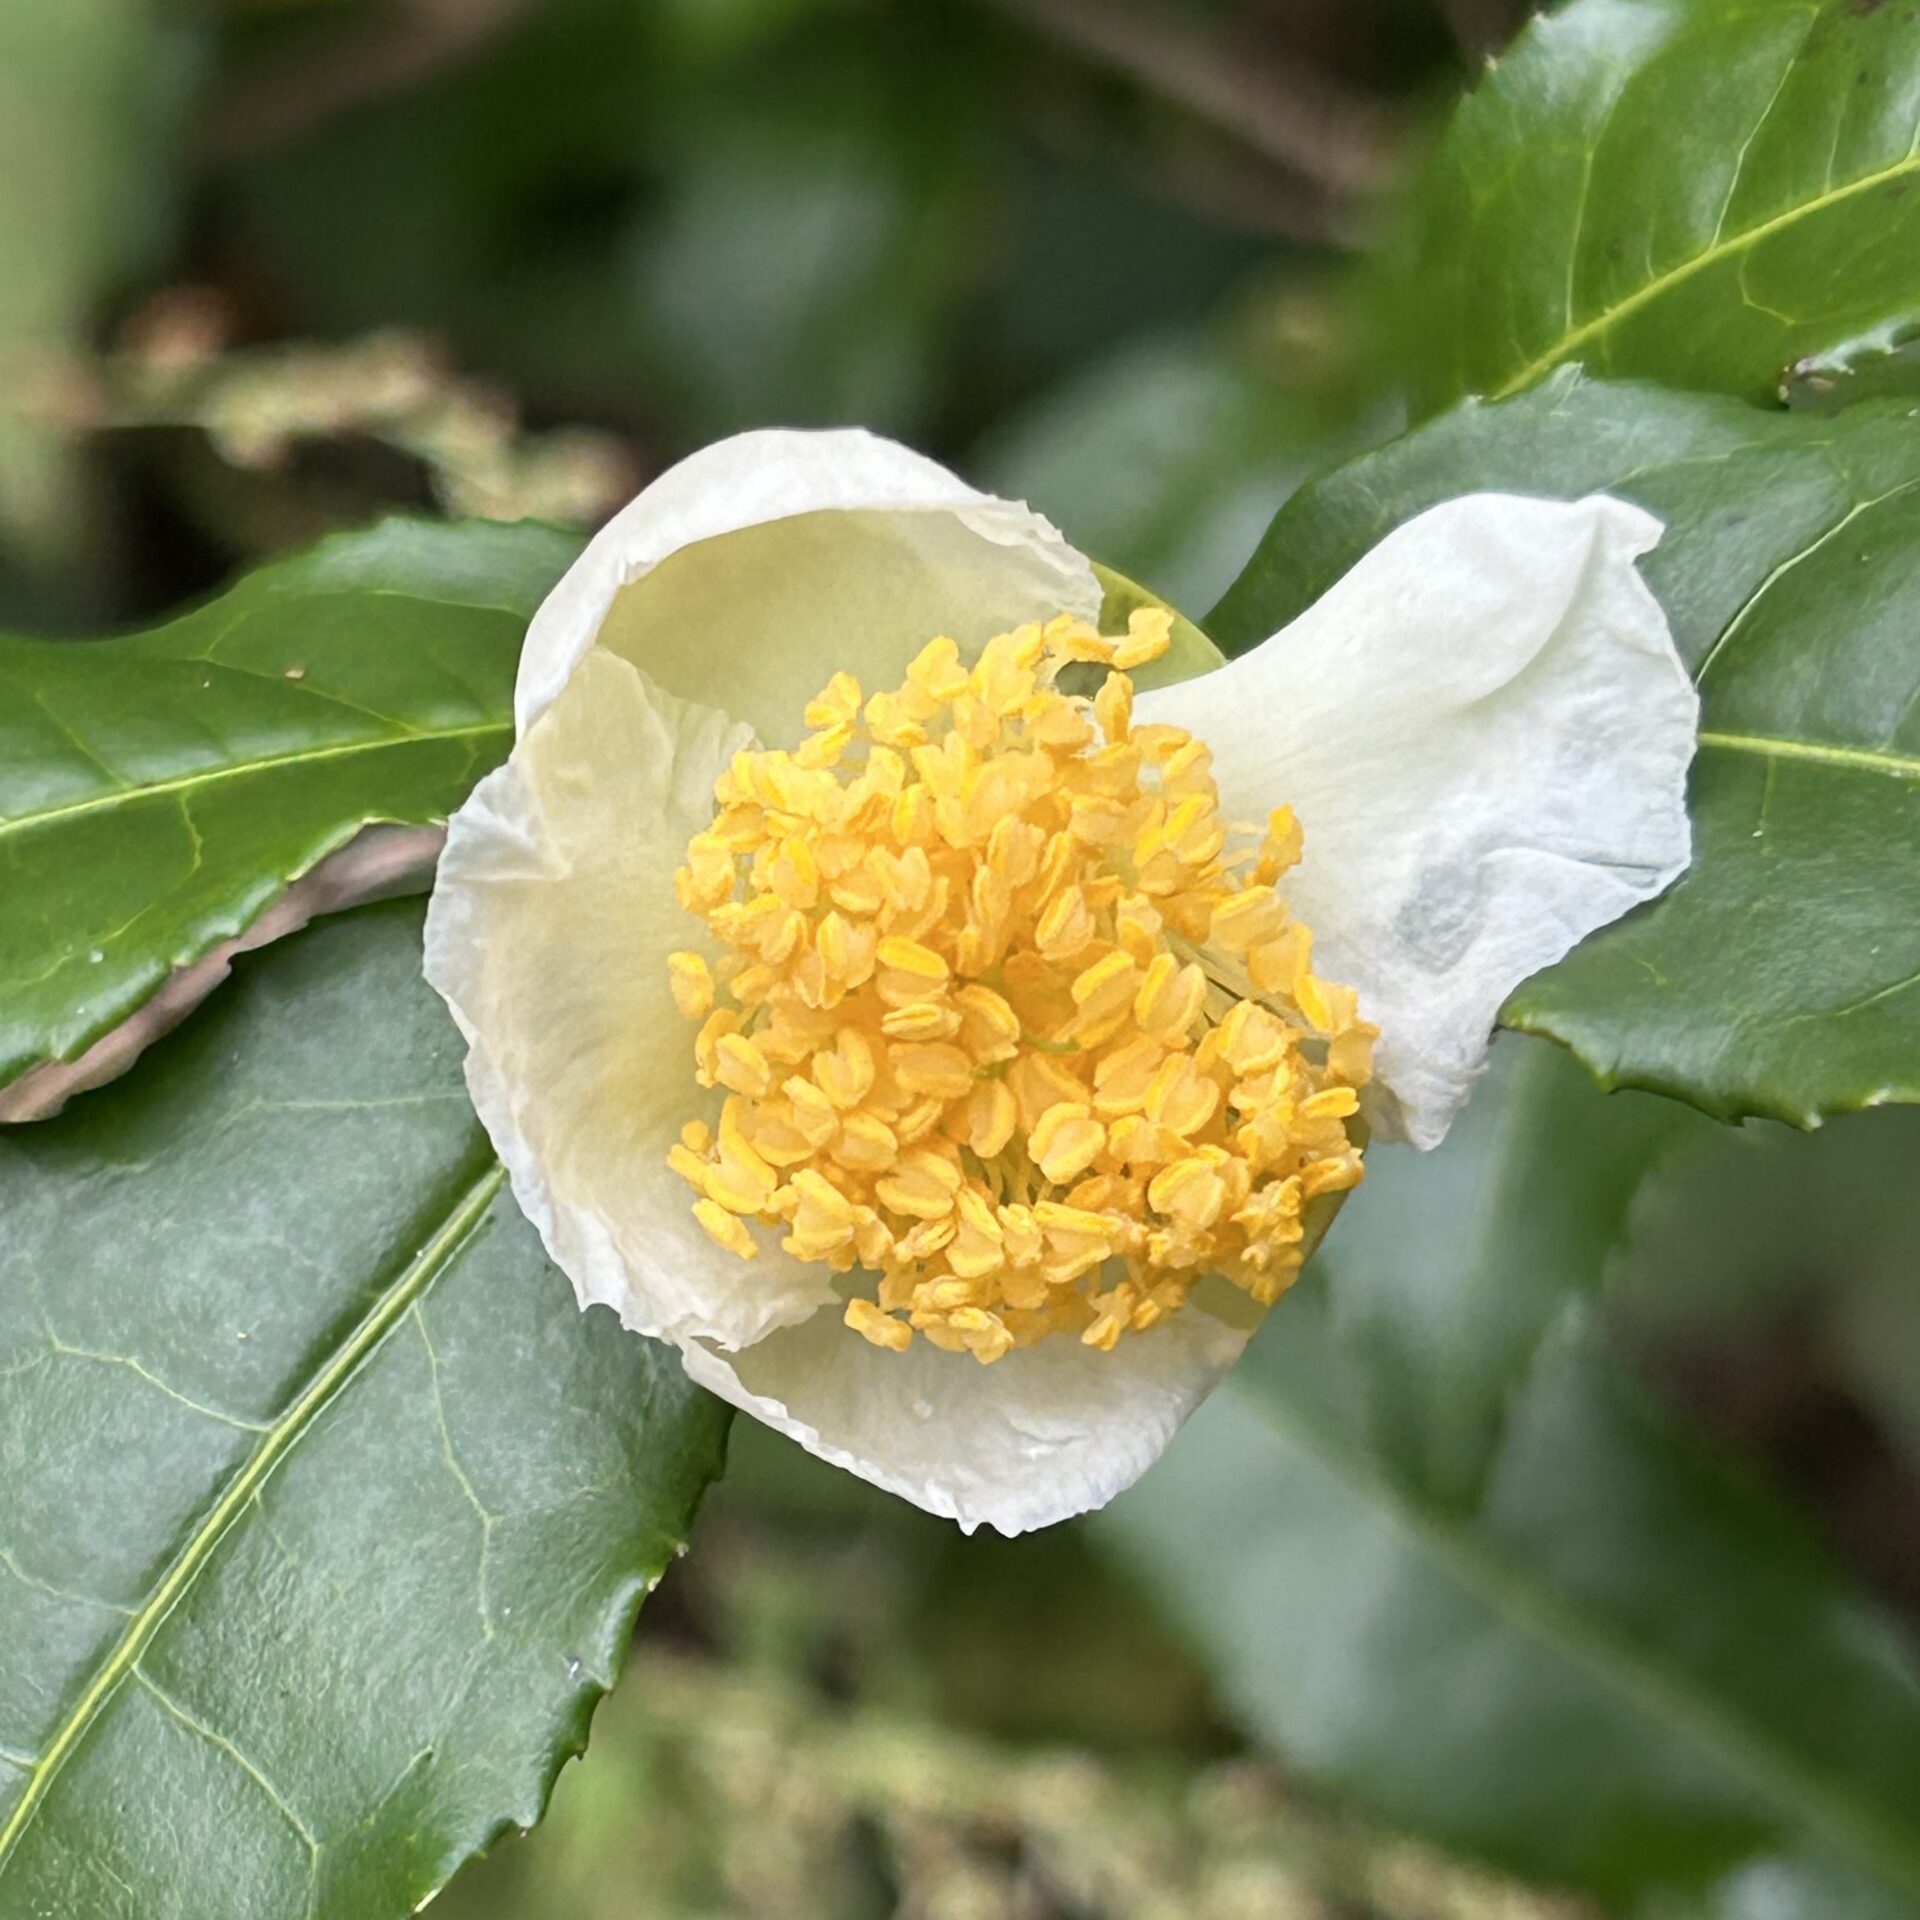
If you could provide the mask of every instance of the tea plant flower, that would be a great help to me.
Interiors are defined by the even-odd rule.
[[[1498,1007],[1517,983],[1673,880],[1685,866],[1696,696],[1637,566],[1660,525],[1623,502],[1467,496],[1402,525],[1295,623],[1236,661],[1196,673],[1167,610],[1140,604],[1105,632],[1097,572],[1041,517],[864,432],[757,432],[712,446],[658,479],[598,536],[533,621],[517,683],[517,746],[453,820],[427,927],[427,968],[468,1040],[468,1084],[521,1203],[580,1298],[677,1347],[695,1379],[815,1452],[942,1515],[1015,1533],[1101,1504],[1140,1475],[1233,1360],[1363,1168],[1369,1134],[1435,1145],[1481,1069]]]

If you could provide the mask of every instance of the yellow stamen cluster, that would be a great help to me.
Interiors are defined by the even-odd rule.
[[[692,839],[676,891],[719,943],[718,965],[690,950],[670,959],[672,991],[697,1032],[697,1081],[727,1091],[716,1128],[692,1121],[671,1155],[712,1238],[748,1260],[759,1250],[750,1221],[781,1229],[789,1253],[853,1276],[845,1320],[877,1346],[904,1350],[916,1334],[985,1362],[1059,1332],[1103,1350],[1179,1308],[1199,1278],[1218,1272],[1267,1304],[1297,1273],[1305,1203],[1358,1182],[1362,1153],[1349,1132],[1375,1039],[1349,991],[1311,973],[1309,931],[1290,917],[1274,883],[1299,855],[1300,831],[1284,807],[1232,854],[1206,746],[1178,727],[1134,724],[1129,669],[1166,650],[1169,616],[1145,609],[1117,639],[1066,616],[992,639],[969,670],[952,639],[934,639],[910,665],[904,686],[868,697],[842,672],[804,710],[809,733],[795,751],[742,751],[717,783],[715,824]],[[1091,699],[1060,690],[1064,670],[1107,669]]]

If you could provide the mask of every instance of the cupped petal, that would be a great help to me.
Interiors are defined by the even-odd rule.
[[[1107,1353],[1059,1335],[985,1365],[917,1339],[904,1354],[881,1350],[849,1330],[833,1312],[778,1330],[741,1352],[723,1353],[707,1342],[682,1343],[685,1369],[698,1383],[829,1461],[971,1531],[984,1523],[1011,1537],[1101,1506],[1140,1477],[1242,1352],[1250,1331],[1191,1304],[1145,1332],[1127,1334]]]
[[[1634,565],[1659,540],[1662,524],[1642,510],[1602,495],[1567,503],[1485,493],[1440,505],[1399,527],[1292,625],[1216,672],[1141,696],[1137,717],[1185,726],[1211,744],[1225,814],[1262,822],[1272,806],[1292,804],[1304,829],[1305,855],[1282,889],[1315,937],[1315,970],[1358,989],[1362,1014],[1380,1025],[1377,1080],[1387,1097],[1378,1121],[1422,1146],[1436,1145],[1482,1067],[1497,1012],[1512,989],[1598,928],[1665,889],[1686,867],[1691,846],[1685,796],[1699,703],[1659,605]]]
[[[724,714],[662,693],[631,663],[595,649],[452,821],[426,923],[426,977],[448,1002],[468,1043],[467,1081],[479,1115],[508,1170],[516,1197],[584,1305],[603,1301],[633,1330],[663,1338],[745,1344],[834,1300],[828,1272],[796,1262],[763,1234],[761,1256],[747,1263],[711,1240],[690,1215],[692,1192],[666,1162],[684,1121],[716,1118],[720,1096],[695,1085],[692,1030],[670,995],[668,953],[699,946],[704,927],[675,901],[672,876],[693,833],[712,824],[714,780],[750,735]]]
[[[853,672],[869,689],[898,684],[907,663],[929,639],[945,632],[967,649],[1025,621],[1065,612],[1096,618],[1103,596],[1090,566],[1045,519],[1019,504],[979,493],[935,462],[869,432],[756,430],[708,446],[661,475],[601,530],[538,611],[529,630],[516,686],[516,719],[522,731],[565,685],[577,662],[595,645],[636,663],[668,693],[720,707],[749,723],[766,745],[788,744],[802,731],[801,710],[836,669]]]

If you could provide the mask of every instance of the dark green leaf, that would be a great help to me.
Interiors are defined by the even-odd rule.
[[[1503,396],[1566,364],[1770,399],[1795,360],[1920,315],[1920,16],[1911,5],[1859,0],[1578,0],[1535,21],[1459,110],[1439,153],[1424,213],[1416,286],[1424,402],[1437,408],[1469,392]]]
[[[1369,1155],[1369,1177],[1330,1235],[1321,1260],[1335,1276],[1328,1305],[1340,1342],[1363,1357],[1352,1410],[1375,1447],[1421,1496],[1443,1506],[1471,1505],[1498,1444],[1509,1398],[1570,1301],[1591,1291],[1608,1256],[1626,1242],[1630,1212],[1648,1175],[1688,1141],[1721,1131],[1677,1103],[1640,1094],[1598,1098],[1587,1074],[1560,1049],[1504,1040],[1493,1079],[1478,1089],[1438,1154],[1377,1145]]]
[[[1350,442],[1358,404],[1344,392],[1331,403],[1312,386],[1288,388],[1225,342],[1203,337],[1155,340],[1116,352],[996,427],[969,463],[969,476],[992,491],[1029,500],[1081,547],[1148,581],[1177,604],[1202,608],[1233,577],[1282,500],[1344,440]]]
[[[526,620],[577,549],[571,537],[540,527],[391,522],[260,569],[213,602],[147,633],[86,643],[0,637],[0,1088],[41,1061],[70,1060],[148,1000],[171,974],[247,928],[286,885],[371,822],[441,820],[511,745],[511,686]]]
[[[1206,624],[1230,654],[1288,622],[1394,526],[1438,501],[1482,488],[1571,497],[1602,489],[1642,503],[1668,523],[1666,539],[1644,565],[1703,692],[1703,728],[1691,799],[1696,844],[1691,869],[1666,896],[1597,935],[1513,995],[1505,1022],[1563,1040],[1604,1080],[1682,1096],[1723,1117],[1755,1112],[1809,1125],[1832,1111],[1920,1098],[1920,660],[1920,440],[1908,404],[1878,401],[1829,418],[1761,411],[1729,400],[1586,381],[1574,370],[1500,405],[1469,404],[1305,489],[1280,513],[1254,560]]]
[[[1380,1814],[1534,1876],[1582,1885],[1621,1905],[1657,1888],[1690,1895],[1763,1862],[1806,1857],[1848,1893],[1827,1911],[1859,1916],[1920,1901],[1920,1687],[1910,1650],[1771,1496],[1672,1427],[1619,1375],[1584,1306],[1615,1240],[1627,1190],[1623,1121],[1600,1095],[1530,1063],[1511,1042],[1477,1100],[1481,1137],[1422,1161],[1382,1151],[1317,1272],[1273,1316],[1244,1361],[1152,1474],[1097,1522],[1193,1635],[1231,1706],[1296,1764]],[[1461,1475],[1460,1431],[1482,1431],[1489,1383],[1511,1382],[1483,1469]],[[1398,1406],[1420,1341],[1434,1357],[1425,1392]],[[1412,1327],[1384,1338],[1394,1303],[1409,1302]],[[1358,1235],[1370,1209],[1390,1216],[1368,1245]],[[1514,1203],[1529,1168],[1559,1167]]]
[[[536,1819],[561,1758],[582,1744],[592,1702],[616,1672],[636,1607],[676,1547],[722,1452],[723,1412],[687,1384],[672,1354],[578,1308],[510,1199],[461,1085],[459,1037],[420,975],[419,909],[397,903],[331,921],[243,965],[221,1002],[153,1052],[114,1095],[0,1142],[0,1912],[136,1920],[370,1919],[411,1911],[504,1826]]]

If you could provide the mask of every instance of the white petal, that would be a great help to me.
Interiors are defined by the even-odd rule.
[[[1039,514],[978,492],[932,461],[862,430],[745,432],[703,449],[661,475],[600,532],[535,615],[522,653],[515,711],[521,730],[557,693],[594,643],[634,661],[668,692],[725,708],[775,746],[798,736],[802,708],[837,668],[852,671],[868,687],[897,684],[907,661],[937,633],[971,646],[1024,621],[1064,611],[1095,618],[1102,594],[1089,565]]]
[[[669,951],[702,945],[703,926],[675,902],[671,880],[692,833],[712,823],[712,783],[747,735],[723,714],[663,695],[630,663],[596,650],[579,663],[567,686],[452,820],[426,925],[426,976],[448,1001],[469,1044],[467,1079],[478,1113],[511,1176],[514,1193],[583,1303],[609,1303],[628,1327],[654,1336],[745,1343],[834,1299],[827,1271],[795,1262],[769,1240],[751,1263],[717,1246],[690,1216],[692,1193],[665,1161],[684,1121],[715,1118],[720,1097],[695,1086],[691,1025],[672,1003],[666,962]]]
[[[1146,1332],[1124,1336],[1110,1354],[1092,1350],[1069,1336],[1054,1337],[985,1365],[917,1339],[905,1354],[882,1351],[846,1327],[836,1311],[778,1330],[745,1351],[725,1355],[700,1342],[682,1346],[686,1370],[698,1383],[804,1445],[811,1452],[970,1530],[985,1522],[1010,1536],[1098,1507],[1138,1479],[1242,1351],[1249,1333],[1191,1304]]]
[[[1432,509],[1398,528],[1292,625],[1222,670],[1141,697],[1139,718],[1185,725],[1210,743],[1228,817],[1262,820],[1273,805],[1292,803],[1305,830],[1305,859],[1282,889],[1315,936],[1315,970],[1358,989],[1363,1015],[1379,1023],[1378,1080],[1399,1108],[1381,1116],[1420,1146],[1436,1145],[1481,1068],[1498,1008],[1517,984],[1677,878],[1690,857],[1685,792],[1699,704],[1660,607],[1633,564],[1660,539],[1661,523],[1637,508],[1599,495],[1573,504],[1478,494]]]

